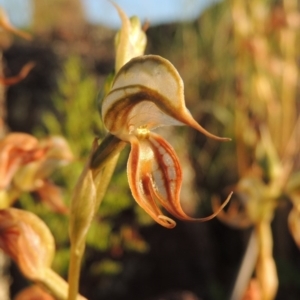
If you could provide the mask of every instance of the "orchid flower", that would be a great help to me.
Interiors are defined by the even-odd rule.
[[[10,206],[19,197],[21,192],[34,192],[38,193],[42,201],[46,203],[55,211],[61,213],[66,213],[68,210],[62,200],[60,189],[49,181],[49,177],[58,167],[67,164],[73,159],[73,155],[65,139],[58,136],[53,136],[40,141],[28,134],[22,133],[10,133],[0,141],[0,207],[3,208]]]
[[[0,190],[8,187],[13,177],[20,167],[33,161],[40,160],[44,156],[47,149],[39,145],[38,140],[34,137],[28,134],[22,133],[10,133],[4,138],[0,141]]]
[[[14,177],[13,178],[13,186],[21,191],[36,192],[42,201],[55,211],[61,213],[67,213],[68,209],[63,202],[60,189],[49,180],[50,175],[60,167],[70,163],[74,157],[67,142],[63,137],[57,136],[51,136],[40,141],[39,146],[48,150],[41,159],[37,161],[33,161],[19,168]]]
[[[229,138],[220,138],[208,132],[195,121],[185,105],[183,81],[175,68],[168,60],[156,55],[146,55],[134,58],[124,65],[116,75],[110,91],[103,100],[101,112],[104,124],[109,132],[120,140],[130,143],[131,149],[127,168],[128,180],[134,199],[155,221],[167,228],[173,228],[176,223],[162,213],[157,203],[158,202],[176,218],[191,221],[206,221],[214,217],[219,211],[207,217],[194,219],[186,215],[180,206],[180,192],[182,181],[182,172],[179,160],[172,146],[160,136],[152,131],[158,127],[170,125],[187,125],[214,139],[225,141]],[[224,205],[229,201],[229,196]]]
[[[55,251],[55,246],[54,239],[48,228],[37,216],[32,213],[18,209],[13,208],[9,208],[4,210],[0,210],[0,248],[12,258],[26,277],[32,280],[40,279],[44,274],[45,268],[49,268],[53,259]]]
[[[62,278],[51,269],[51,265],[55,254],[55,241],[50,231],[44,222],[34,214],[30,212],[14,208],[9,208],[0,210],[0,248],[14,260],[25,277],[34,282],[52,294],[55,299],[67,300],[68,289],[68,285],[63,278]],[[77,294],[76,300],[84,300],[85,298]]]

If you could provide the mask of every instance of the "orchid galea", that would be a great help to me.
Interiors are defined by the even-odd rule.
[[[118,139],[131,144],[131,150],[128,162],[127,170],[129,185],[135,200],[155,221],[167,228],[172,228],[176,225],[174,221],[162,213],[158,203],[174,216],[179,219],[193,221],[205,221],[214,217],[218,212],[208,217],[196,219],[187,216],[182,209],[180,203],[180,192],[182,181],[182,172],[179,160],[172,146],[164,139],[153,131],[158,127],[170,125],[188,125],[208,136],[217,140],[230,140],[226,138],[220,138],[210,133],[198,124],[185,106],[183,81],[175,68],[168,60],[156,55],[143,55],[132,59],[121,68],[115,77],[110,91],[103,100],[101,112],[103,121],[108,131]]]

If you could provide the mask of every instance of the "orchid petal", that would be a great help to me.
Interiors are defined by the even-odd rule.
[[[201,132],[207,136],[219,140],[229,140],[226,138],[220,138],[208,132],[195,121],[188,110],[185,105],[183,81],[176,69],[168,60],[156,55],[145,55],[134,58],[121,68],[116,76],[110,92],[103,101],[102,108],[102,116],[105,125],[112,135],[113,134],[124,140],[128,139],[128,135],[136,129],[140,127],[145,127],[149,130],[160,126],[171,125],[188,125]]]
[[[198,221],[203,222],[211,219],[216,216],[219,212],[228,203],[230,195],[220,209],[208,217],[202,218],[192,218],[185,214],[180,203],[180,193],[182,181],[182,172],[179,161],[175,152],[171,145],[166,142],[163,138],[156,134],[151,132],[145,139],[132,138],[131,143],[132,148],[128,163],[128,172],[129,184],[134,197],[140,206],[159,223],[164,226],[170,228],[174,227],[175,223],[170,223],[170,219],[162,214],[156,203],[158,201],[170,213],[177,218],[188,221]]]

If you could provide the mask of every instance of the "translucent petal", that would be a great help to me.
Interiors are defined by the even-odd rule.
[[[137,138],[133,138],[131,141],[131,150],[128,162],[128,168],[127,166],[129,185],[134,198],[139,205],[158,223],[165,227],[169,228],[173,228],[175,226],[175,222],[167,217],[163,215],[160,209],[157,205],[153,198],[152,193],[152,177],[153,152],[147,144],[147,140],[143,140],[141,144]]]
[[[153,168],[152,177],[152,195],[154,199],[159,201],[164,208],[177,218],[187,221],[192,221],[205,222],[215,217],[224,207],[230,199],[231,193],[226,200],[217,211],[207,217],[201,218],[191,218],[183,211],[180,202],[180,193],[182,181],[182,173],[179,161],[175,152],[171,145],[166,142],[163,138],[156,134],[151,133],[149,141],[154,154],[154,161],[157,161],[152,165],[157,167],[158,169]],[[161,181],[158,181],[157,173],[159,173],[162,179]]]
[[[172,228],[176,224],[170,224],[169,218],[162,215],[157,203],[158,202],[175,217],[183,220],[192,221],[206,221],[211,219],[216,216],[221,209],[229,202],[229,197],[217,212],[205,218],[191,218],[184,213],[180,204],[180,193],[182,181],[182,173],[179,161],[173,148],[161,137],[154,133],[149,133],[149,137],[144,139],[132,138],[131,143],[132,147],[128,163],[128,172],[129,184],[134,197],[138,204],[156,221],[165,227]],[[163,221],[167,218],[167,222]]]
[[[169,125],[185,125],[167,114],[156,105],[162,101],[161,96],[153,91],[148,89],[144,86],[130,86],[128,87],[112,90],[103,101],[102,110],[102,115],[105,125],[111,134],[118,136],[122,140],[127,140],[129,139],[128,135],[134,132],[137,128],[142,127],[146,128],[149,130],[162,126]],[[108,104],[112,104],[111,109],[108,109]]]

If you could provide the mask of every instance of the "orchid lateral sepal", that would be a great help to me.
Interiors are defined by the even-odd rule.
[[[237,201],[236,199],[231,200],[231,203],[225,213],[225,211],[220,209],[221,205],[221,203],[220,199],[216,196],[215,195],[212,199],[212,207],[214,212],[218,212],[217,217],[220,221],[229,226],[236,229],[244,229],[249,228],[253,226],[253,222],[249,216],[247,212],[247,205],[241,201]],[[235,196],[239,199],[239,194],[236,190],[235,192]]]
[[[167,228],[173,228],[177,224],[173,220],[163,214],[157,203],[163,207],[173,216],[181,220],[202,222],[207,221],[215,217],[224,207],[229,202],[232,192],[218,210],[208,217],[200,218],[192,218],[185,214],[180,204],[180,195],[182,180],[182,172],[180,164],[174,149],[160,136],[152,132],[148,132],[144,137],[139,136],[139,138],[132,136],[130,142],[131,146],[131,150],[128,161],[127,172],[129,184],[134,198],[139,205],[159,224]]]
[[[107,134],[96,149],[92,156],[90,166],[93,170],[97,169],[100,170],[105,164],[107,162],[114,156],[118,153],[120,153],[126,145],[126,143],[115,136],[110,134]]]

